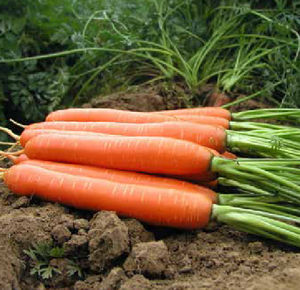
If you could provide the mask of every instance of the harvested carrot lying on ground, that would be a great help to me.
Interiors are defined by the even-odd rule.
[[[4,181],[10,190],[20,195],[35,195],[44,199],[69,205],[80,209],[95,210],[105,210],[114,211],[121,216],[132,217],[151,224],[187,229],[203,228],[208,224],[211,218],[221,222],[227,223],[241,230],[277,240],[300,247],[300,229],[296,227],[275,219],[290,220],[294,219],[281,215],[270,214],[265,212],[227,206],[213,205],[210,199],[202,195],[178,190],[120,183],[105,180],[60,173],[35,166],[20,163],[3,172]]]
[[[174,122],[152,123],[141,124],[106,122],[43,122],[29,125],[21,135],[21,143],[23,147],[33,133],[26,130],[35,129],[44,130],[46,129],[72,131],[82,131],[102,133],[115,135],[132,136],[149,136],[170,137],[190,141],[206,147],[214,149],[221,153],[227,150],[231,152],[240,152],[251,155],[267,157],[290,158],[296,159],[300,158],[300,148],[297,149],[298,143],[294,142],[284,143],[283,141],[284,146],[274,146],[274,136],[269,136],[258,134],[249,136],[249,135],[213,126],[186,122]]]
[[[255,119],[265,119],[272,118],[295,121],[300,121],[300,109],[261,109],[244,111],[236,113],[232,113],[229,111],[220,107],[202,107],[200,108],[195,108],[172,110],[152,112],[148,113],[142,112],[136,112],[111,109],[96,108],[88,109],[73,108],[69,109],[55,111],[51,113],[46,117],[46,121],[82,121],[86,122],[91,121],[117,122],[134,123],[157,122],[168,121],[167,117],[172,118],[188,115],[215,117],[222,118],[231,121],[247,121]],[[166,118],[165,121],[162,117],[163,114]],[[156,118],[153,115],[161,116]]]
[[[44,134],[33,137],[26,145],[23,152],[31,159],[36,159],[90,165],[122,170],[135,171],[160,174],[173,175],[207,174],[216,173],[220,176],[227,177],[236,181],[241,188],[249,186],[256,188],[260,186],[267,192],[281,195],[288,199],[299,204],[300,186],[285,178],[283,174],[286,170],[294,170],[295,167],[300,165],[300,160],[284,160],[240,159],[232,160],[214,156],[212,152],[205,147],[186,141],[171,138],[155,137],[135,137],[113,136],[104,136],[100,138],[92,136],[72,135],[65,135],[54,134]]]
[[[223,118],[227,120],[231,120],[232,116],[231,112],[226,109],[224,109],[220,107],[199,107],[195,108],[190,108],[171,110],[158,111],[152,112],[158,114],[163,114],[169,116],[195,115],[196,116],[209,116]]]
[[[116,170],[97,167],[75,164],[60,163],[56,162],[37,160],[32,160],[24,158],[24,153],[19,158],[19,159],[14,156],[7,156],[14,162],[17,164],[24,164],[36,166],[58,172],[70,174],[77,176],[82,176],[101,179],[127,184],[131,184],[151,186],[163,188],[171,188],[197,194],[203,194],[208,197],[215,203],[217,199],[216,193],[211,190],[202,186],[175,179],[168,178],[134,172]]]
[[[205,116],[209,116],[218,117],[226,119],[230,121],[247,121],[255,119],[265,119],[272,118],[295,121],[300,121],[300,109],[290,108],[278,108],[280,109],[270,108],[250,110],[240,112],[232,113],[226,109],[219,107],[198,107],[196,108],[191,108],[172,110],[157,111],[152,113],[167,115],[168,116],[173,116],[178,117],[186,115]]]
[[[75,108],[71,109],[59,110],[51,113],[46,117],[46,121],[68,121],[91,122],[99,121],[104,122],[109,122],[132,123],[146,123],[171,121],[176,120],[176,117],[150,113],[148,112],[135,112],[122,110],[112,109],[79,109]]]

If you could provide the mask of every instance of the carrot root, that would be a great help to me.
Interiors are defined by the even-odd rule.
[[[24,154],[24,149],[21,149],[21,150],[13,152],[9,152],[3,151],[0,150],[0,154],[1,154],[6,157],[9,155],[16,156],[17,154],[17,156],[22,154],[23,152]]]
[[[9,121],[15,125],[17,126],[25,129],[27,126],[27,125],[22,124],[10,118]]]
[[[4,132],[5,133],[17,141],[19,141],[20,137],[21,136],[16,135],[18,134],[13,133],[13,131],[9,129],[4,127],[0,127],[0,131]]]

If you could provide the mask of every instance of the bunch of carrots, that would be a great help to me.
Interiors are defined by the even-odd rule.
[[[300,229],[296,226],[300,221],[300,186],[299,182],[300,170],[300,129],[295,127],[256,122],[252,120],[269,118],[296,123],[300,121],[300,109],[268,109],[247,111],[233,114],[224,109],[207,107],[154,112],[136,112],[108,109],[69,109],[56,111],[49,114],[44,122],[26,126],[20,137],[5,127],[0,129],[16,140],[14,144],[24,147],[17,151],[3,151],[2,155],[12,160],[16,164],[8,169],[3,169],[2,177],[9,189],[19,195],[35,195],[44,199],[87,210],[107,210],[114,211],[121,216],[133,217],[150,224],[187,229],[203,228],[212,220],[226,223],[242,231],[281,241],[285,243],[300,247]],[[224,193],[216,193],[213,189],[221,189]],[[237,158],[234,153],[245,156]]]

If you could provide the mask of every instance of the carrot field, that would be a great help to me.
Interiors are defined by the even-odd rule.
[[[298,289],[300,281],[300,62],[300,1],[272,1],[120,0],[54,0],[34,1],[0,0],[0,283],[0,289],[140,290],[239,289],[259,290],[263,289]]]

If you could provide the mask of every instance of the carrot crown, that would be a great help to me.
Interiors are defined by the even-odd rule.
[[[223,178],[219,178],[219,184],[226,186],[237,186],[241,192],[251,192],[262,195],[279,197],[286,201],[288,201],[296,204],[300,204],[300,186],[298,183],[298,178],[300,175],[300,159],[296,160],[284,159],[252,159],[242,158],[235,160],[224,159],[220,157],[216,157],[212,159],[211,169],[212,171],[218,173],[220,177],[225,177]]]
[[[256,119],[266,119],[275,118],[279,120],[286,120],[293,121],[297,123],[299,123],[300,119],[300,110],[298,109],[286,108],[275,109],[277,108],[274,108],[270,109],[261,109],[251,110],[234,113],[232,113],[232,119],[236,121],[244,121]]]
[[[291,222],[295,222],[300,223],[300,217],[292,218],[287,215],[283,214],[275,214],[258,210],[255,210],[230,206],[217,205],[213,205],[212,218],[219,222],[225,223],[241,231],[275,240],[299,247],[300,247],[300,228],[289,224],[283,221]]]

